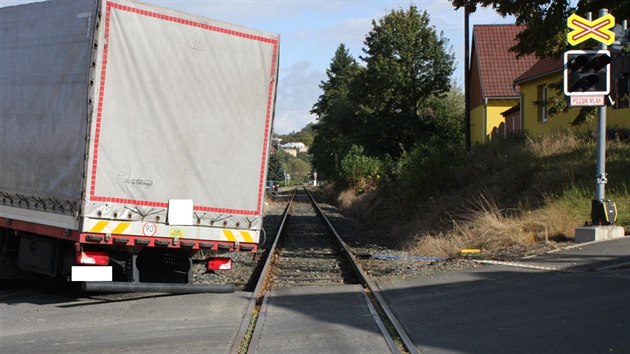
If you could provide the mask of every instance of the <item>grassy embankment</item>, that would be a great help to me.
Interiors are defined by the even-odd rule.
[[[572,241],[575,229],[590,220],[590,207],[595,187],[596,139],[567,134],[553,136],[538,140],[523,138],[496,141],[473,149],[473,153],[450,157],[438,165],[431,163],[431,173],[419,173],[425,177],[406,182],[404,175],[395,183],[397,187],[387,186],[359,196],[347,191],[339,195],[338,202],[346,212],[393,243],[416,254],[436,256],[455,256],[461,249],[478,248],[489,254],[495,254],[511,248],[523,248],[549,240]],[[615,136],[609,140],[607,148],[607,162],[608,184],[606,188],[606,198],[615,201],[619,212],[616,224],[630,229],[630,141]]]

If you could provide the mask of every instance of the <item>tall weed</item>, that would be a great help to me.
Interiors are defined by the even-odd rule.
[[[477,146],[468,154],[460,147],[444,141],[434,141],[418,146],[398,160],[385,165],[392,167],[381,185],[376,198],[371,198],[370,203],[380,207],[367,209],[373,212],[363,218],[385,233],[395,225],[399,243],[419,253],[438,256],[455,255],[463,248],[481,248],[490,253],[506,248],[526,245],[544,240],[569,239],[573,237],[575,228],[589,221],[591,200],[594,196],[595,180],[595,141],[590,137],[581,137],[568,132],[533,140],[525,135],[504,139],[496,139],[488,144]],[[609,183],[606,187],[607,197],[615,201],[619,212],[617,224],[626,227],[630,226],[630,142],[617,138],[608,142],[607,167]]]

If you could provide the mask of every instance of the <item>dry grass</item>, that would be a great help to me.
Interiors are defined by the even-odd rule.
[[[536,222],[534,217],[514,209],[500,209],[497,204],[490,196],[483,194],[464,206],[457,216],[451,217],[452,226],[450,230],[435,234],[417,235],[416,242],[411,245],[410,249],[413,253],[441,257],[452,257],[458,255],[462,249],[479,249],[486,254],[491,254],[515,245],[531,245],[546,234],[544,225]]]
[[[355,190],[343,190],[339,195],[337,199],[337,202],[339,206],[343,209],[349,209],[354,203],[355,207],[359,198],[358,197],[354,191]]]
[[[548,240],[569,240],[573,238],[575,228],[584,224],[590,217],[590,202],[594,187],[593,169],[595,144],[593,140],[580,138],[572,134],[559,134],[538,140],[528,139],[521,145],[499,146],[507,154],[513,153],[519,166],[532,166],[525,168],[513,168],[514,158],[506,158],[507,167],[488,165],[488,169],[493,171],[492,176],[481,183],[478,187],[470,186],[465,190],[455,188],[450,194],[459,197],[457,203],[452,203],[453,198],[441,197],[446,203],[431,206],[432,211],[417,214],[424,224],[434,225],[402,236],[406,248],[416,254],[443,257],[459,256],[461,250],[470,248],[481,249],[483,253],[492,256],[511,248],[521,248],[534,247]],[[609,141],[608,172],[617,177],[616,188],[607,189],[607,197],[616,200],[620,213],[617,225],[628,226],[629,212],[622,206],[630,204],[630,197],[626,187],[630,182],[628,175],[630,144],[617,139]],[[472,156],[470,163],[474,164],[476,158],[487,163],[494,159],[483,156]],[[524,188],[517,191],[508,184],[522,181]],[[487,150],[488,156],[496,156],[497,151]],[[477,195],[462,201],[461,195]],[[436,210],[442,211],[439,217],[432,217]],[[422,224],[416,220],[409,224]],[[431,216],[433,221],[425,219]]]
[[[574,238],[574,230],[590,219],[590,206],[594,190],[595,144],[593,138],[582,138],[570,133],[554,135],[538,140],[526,138],[520,141],[500,141],[477,148],[455,172],[460,174],[453,179],[454,183],[437,186],[435,194],[427,195],[405,191],[383,193],[379,191],[358,195],[351,191],[336,193],[334,198],[345,214],[350,216],[390,240],[392,244],[419,255],[443,257],[459,256],[461,249],[476,248],[491,257],[511,249],[534,249],[540,246],[548,246],[545,241],[568,240]],[[630,145],[627,140],[610,139],[607,150],[607,170],[610,179],[605,195],[616,202],[619,212],[617,225],[630,227]],[[414,180],[416,185],[432,185],[430,181]],[[391,185],[388,191],[397,191]]]
[[[571,239],[576,226],[579,226],[579,221],[567,215],[566,211],[556,206],[551,206],[537,211],[524,213],[519,216],[506,217],[500,209],[478,209],[465,217],[466,221],[458,220],[453,220],[453,229],[446,232],[421,234],[416,236],[415,241],[408,245],[409,251],[415,254],[447,258],[458,256],[463,249],[479,249],[486,255],[492,256],[510,248],[517,247],[524,248],[551,240],[558,240]]]
[[[584,141],[579,138],[574,134],[570,132],[560,134],[553,134],[540,139],[535,140],[528,137],[526,145],[528,148],[536,158],[541,158],[569,153],[578,150],[584,146]]]

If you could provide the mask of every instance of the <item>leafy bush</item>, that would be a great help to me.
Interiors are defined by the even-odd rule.
[[[393,170],[394,175],[391,181],[396,184],[397,194],[404,197],[403,203],[412,209],[424,203],[427,198],[459,186],[461,177],[461,171],[466,158],[466,152],[463,145],[447,140],[438,138],[434,138],[425,143],[417,146],[409,152],[403,154],[397,164],[397,169]]]
[[[366,156],[364,153],[364,148],[361,146],[353,145],[350,150],[341,161],[342,177],[349,187],[362,191],[373,189],[379,180],[382,169],[382,164],[377,158]]]

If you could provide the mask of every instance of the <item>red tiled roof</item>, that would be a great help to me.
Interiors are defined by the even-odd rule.
[[[473,47],[474,53],[477,57],[483,97],[517,97],[518,95],[513,91],[512,86],[514,79],[520,76],[537,62],[535,55],[528,55],[517,59],[516,54],[509,49],[517,43],[516,35],[526,28],[525,26],[509,25],[475,25],[473,29]]]
[[[528,70],[513,81],[516,84],[520,84],[554,73],[562,71],[564,65],[562,57],[551,57],[549,58],[541,59]]]

